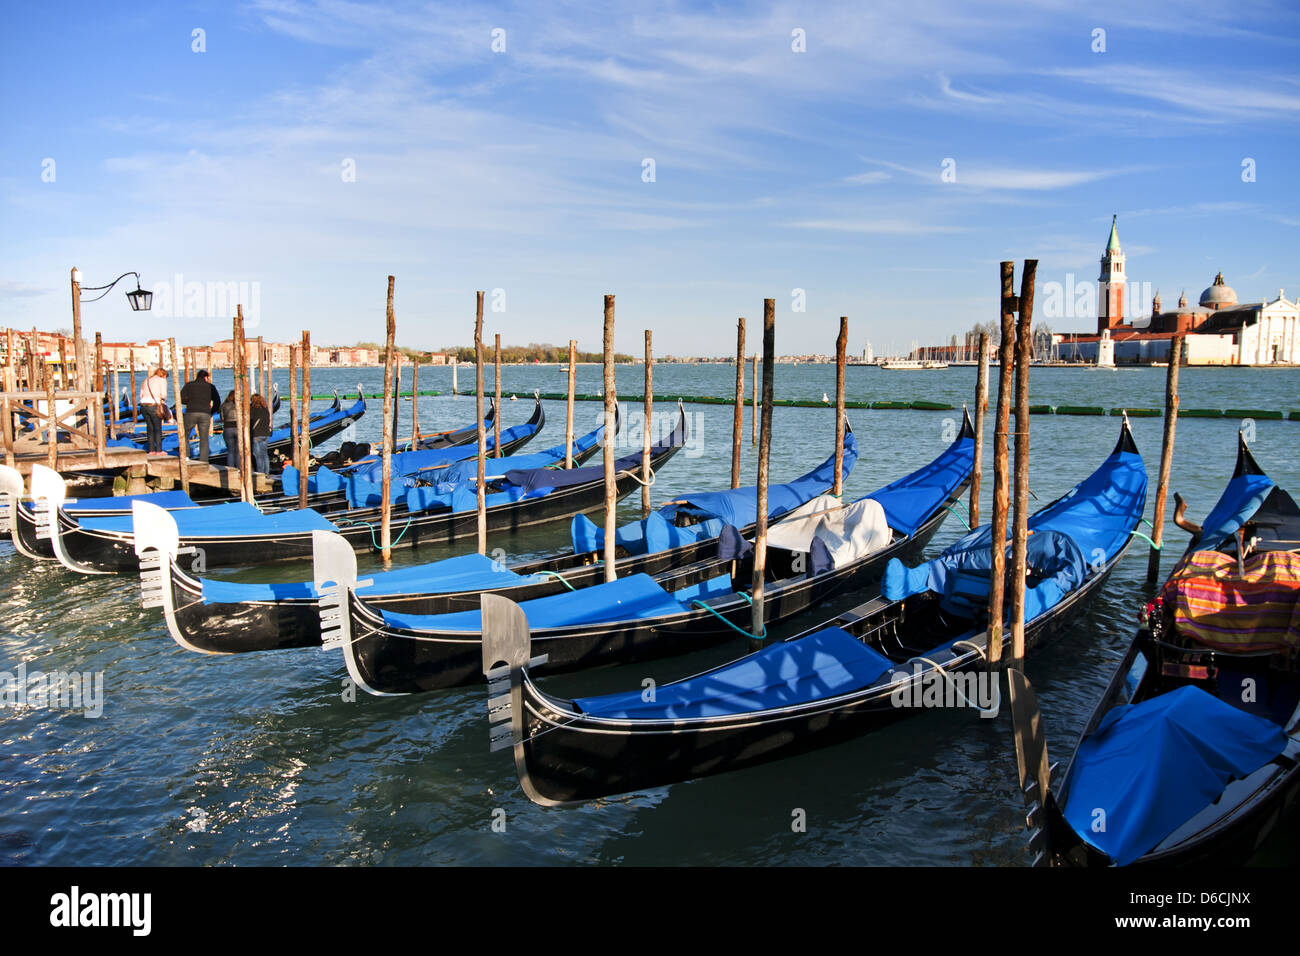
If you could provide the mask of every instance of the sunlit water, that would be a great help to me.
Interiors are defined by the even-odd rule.
[[[0,544],[1,670],[77,670],[103,674],[105,699],[102,718],[41,707],[0,711],[0,861],[13,863],[120,864],[295,863],[1022,864],[1024,833],[1008,719],[981,720],[973,711],[935,711],[847,744],[767,766],[563,810],[537,808],[522,797],[508,753],[489,754],[484,690],[477,687],[409,698],[345,700],[341,657],[310,649],[212,659],[186,652],[170,641],[157,611],[139,608],[137,580],[127,577],[78,577],[48,564],[34,565]],[[1147,548],[1135,545],[1078,625],[1027,663],[1044,709],[1054,759],[1065,757],[1131,636],[1135,613],[1144,599]],[[932,459],[951,437],[961,412],[851,411],[862,454],[846,490],[858,496]],[[1053,499],[1091,471],[1110,451],[1120,430],[1117,417],[1033,416],[1031,486],[1041,503]],[[1231,474],[1239,419],[1179,421],[1172,487],[1188,497],[1192,516],[1203,517]],[[1163,403],[1165,369],[1109,371],[1035,369],[1032,403],[1157,407]],[[656,505],[684,491],[725,487],[730,475],[731,409],[686,405],[696,443],[662,470],[651,492]],[[1300,374],[1291,371],[1183,369],[1184,407],[1300,408]],[[849,368],[849,399],[967,401],[974,393],[975,369],[898,373]],[[830,453],[834,422],[827,409],[777,408],[774,423],[772,480],[793,479]],[[633,688],[647,675],[661,682],[746,652],[740,641],[681,659],[557,677],[547,685],[564,694]],[[1300,489],[1299,422],[1254,422],[1254,454],[1282,486]],[[504,425],[518,424],[531,413],[531,390],[563,391],[565,374],[551,366],[504,368]],[[655,392],[728,395],[735,380],[730,367],[660,365],[655,368]],[[425,431],[472,422],[473,399],[449,397],[450,369],[424,369],[419,387],[445,392],[418,403]],[[779,366],[776,396],[816,400],[835,391],[833,366]],[[565,548],[566,522],[489,542],[519,559]],[[1155,485],[1162,426],[1160,419],[1134,419],[1133,430]],[[316,370],[314,392],[361,382],[378,392],[379,370]],[[297,579],[311,575],[305,564],[227,571],[245,579]],[[564,403],[547,402],[548,424],[529,452],[563,440]],[[1294,822],[1268,852],[1271,859],[1291,859],[1298,844]],[[756,465],[747,409],[742,452],[745,479],[752,482]],[[859,594],[777,630],[787,634],[870,594]],[[641,394],[642,368],[619,368],[619,391]],[[959,519],[949,518],[930,548],[935,553],[963,532]],[[577,432],[596,426],[600,405],[577,403]],[[374,402],[356,437],[377,438],[380,402]],[[600,368],[582,366],[578,391],[598,392]],[[431,560],[448,552],[398,552],[398,563]],[[1165,570],[1187,538],[1174,528]],[[620,507],[622,520],[639,514],[639,493]],[[988,510],[992,458],[986,454],[983,511]],[[796,809],[806,812],[806,833],[791,830]],[[492,829],[496,810],[505,810],[505,833]],[[472,370],[461,369],[460,388],[473,387]],[[403,402],[402,434],[408,433],[410,402]],[[656,407],[665,427],[674,409]]]

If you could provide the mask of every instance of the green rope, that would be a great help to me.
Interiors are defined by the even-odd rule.
[[[556,578],[562,583],[571,591],[575,591],[577,589],[571,584],[560,574],[556,572],[541,570],[541,571],[533,572],[540,575],[550,576]]]
[[[960,514],[952,510],[950,506],[945,504],[943,507],[956,517],[960,521],[961,521],[968,531],[973,530],[970,525],[968,520]],[[953,503],[960,505],[960,500]]]
[[[1130,534],[1141,538],[1147,541],[1154,550],[1159,551],[1161,550],[1161,545],[1157,544],[1148,536],[1137,530],[1132,530]]]
[[[765,624],[761,635],[756,635],[744,630],[731,622],[713,608],[701,600],[697,599],[691,603],[709,612],[738,633],[752,640],[765,640],[767,636]],[[736,592],[739,596],[745,599],[752,608],[752,599],[744,592]]]
[[[1154,531],[1154,526],[1151,521],[1150,521],[1144,517],[1141,517],[1141,522],[1145,524]]]
[[[338,519],[335,524],[344,525],[353,525],[358,524],[365,525],[369,530],[373,550],[382,550],[382,546],[378,542],[375,537],[375,529],[372,523],[359,519]],[[414,514],[411,514],[408,519],[401,532],[391,542],[390,547],[398,544],[401,540],[411,525],[414,519]]]

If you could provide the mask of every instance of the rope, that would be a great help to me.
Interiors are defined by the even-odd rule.
[[[635,471],[628,470],[626,473],[638,483],[648,488],[654,486],[656,479],[656,473],[652,470],[650,474],[650,479],[648,482],[640,480]]]
[[[945,504],[943,507],[961,521],[968,531],[973,530],[969,522],[968,517],[964,517],[953,510],[951,506]],[[970,515],[960,500],[956,500],[952,503],[962,507],[966,515]]]
[[[365,525],[369,530],[373,549],[381,551],[382,547],[375,538],[375,529],[373,524],[362,519],[352,519],[340,518],[335,522],[340,525],[354,525],[358,524]],[[396,546],[401,540],[413,522],[414,518],[413,512],[409,517],[401,532],[391,541],[390,546]]]
[[[1154,526],[1151,521],[1150,521],[1144,517],[1140,517],[1140,521],[1145,524],[1154,531]]]
[[[767,636],[766,625],[760,635],[756,635],[744,630],[731,622],[713,608],[697,598],[692,604],[706,610],[736,632],[752,640],[765,640]],[[744,592],[736,592],[740,596],[752,607],[752,599]]]
[[[907,665],[915,661],[920,661],[928,664],[947,680],[958,697],[968,706],[983,712],[983,708],[976,702],[970,701],[963,693],[950,673],[942,666],[924,656],[916,656],[906,661]]]
[[[1152,549],[1157,551],[1161,551],[1161,545],[1157,544],[1149,537],[1143,533],[1135,529],[1130,532],[1130,536],[1136,536],[1141,538],[1148,542]]]
[[[574,591],[577,589],[572,585],[560,574],[556,572],[541,570],[534,573],[555,578],[565,585],[570,591]]]

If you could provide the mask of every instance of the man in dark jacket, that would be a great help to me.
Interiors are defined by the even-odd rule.
[[[181,401],[184,405],[183,422],[184,434],[188,437],[192,428],[197,428],[199,445],[199,461],[207,463],[209,459],[209,439],[212,415],[220,411],[221,403],[219,393],[210,382],[208,370],[199,370],[193,381],[186,384],[182,390]]]

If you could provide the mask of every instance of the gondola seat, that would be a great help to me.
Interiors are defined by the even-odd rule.
[[[658,688],[652,701],[645,701],[643,691],[579,699],[574,702],[586,714],[599,717],[645,720],[694,718],[733,715],[811,702],[858,690],[875,682],[893,667],[892,662],[839,627],[831,626],[797,640],[773,644],[736,663],[696,677]]]

